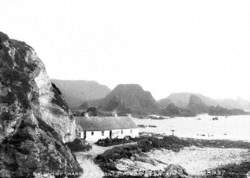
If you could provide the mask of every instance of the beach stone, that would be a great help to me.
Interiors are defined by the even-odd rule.
[[[189,177],[188,174],[184,168],[179,165],[171,164],[168,166],[167,167],[164,172],[165,172],[165,177],[168,178],[187,178]]]

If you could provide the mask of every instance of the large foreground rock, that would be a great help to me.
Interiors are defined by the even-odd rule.
[[[64,142],[73,141],[75,137],[75,121],[63,99],[60,97],[60,92],[50,81],[43,64],[32,48],[23,42],[18,41],[11,39],[6,35],[0,32],[0,177],[33,177],[35,173],[58,171],[80,171],[80,167],[75,158],[69,149],[65,147]]]

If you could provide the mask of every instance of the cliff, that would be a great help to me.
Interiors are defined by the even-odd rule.
[[[189,101],[187,108],[189,110],[193,113],[197,114],[208,113],[209,107],[211,106],[206,105],[201,98],[195,95],[191,95]]]
[[[68,172],[77,171],[81,171],[80,166],[71,152],[64,144],[64,142],[73,141],[75,137],[75,121],[67,105],[64,101],[55,85],[52,85],[43,64],[31,47],[23,42],[11,39],[7,35],[0,32],[0,177],[34,177],[43,172],[62,171],[67,170]]]
[[[150,92],[144,90],[140,85],[134,84],[120,84],[111,91],[100,103],[100,108],[106,111],[112,111],[116,110],[119,114],[124,114],[128,113],[137,114],[146,114],[157,113],[158,111],[157,103],[153,97]]]
[[[106,86],[98,83],[94,81],[74,80],[59,80],[53,79],[52,82],[56,84],[56,86],[61,90],[63,97],[64,95],[65,100],[69,106],[69,107],[73,109],[77,108],[85,102],[104,98],[110,91],[110,89]]]

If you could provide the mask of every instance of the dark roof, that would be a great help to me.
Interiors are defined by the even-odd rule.
[[[77,124],[79,124],[82,128],[83,130],[92,131],[110,130],[117,129],[126,129],[137,128],[136,124],[133,122],[131,118],[127,117],[122,117],[118,116],[118,117],[80,117],[76,117]]]

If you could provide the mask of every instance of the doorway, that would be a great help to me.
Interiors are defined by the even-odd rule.
[[[84,139],[86,139],[86,129],[84,132]]]
[[[109,135],[110,139],[112,139],[112,130],[110,130]]]

